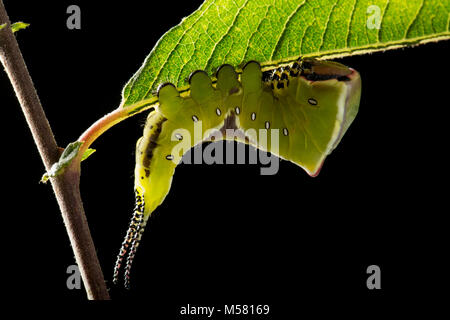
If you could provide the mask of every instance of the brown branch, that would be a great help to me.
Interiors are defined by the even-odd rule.
[[[52,184],[63,218],[83,281],[89,299],[110,299],[105,283],[88,226],[81,199],[79,187],[80,171],[79,162],[73,161],[72,165],[68,167],[62,175],[51,179]],[[0,30],[0,59],[10,79],[43,162],[47,171],[58,160],[60,153],[51,129],[40,102],[16,40],[10,29],[10,22],[2,0],[0,0],[0,25],[7,23],[6,27]]]

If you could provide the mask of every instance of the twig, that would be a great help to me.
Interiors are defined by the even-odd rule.
[[[90,233],[82,204],[79,187],[80,171],[79,162],[73,161],[63,174],[50,180],[57,199],[83,281],[89,299],[108,300],[109,296]],[[0,25],[6,23],[6,27],[0,30],[0,59],[10,79],[43,162],[47,170],[58,160],[60,154],[50,126],[46,117],[17,43],[10,29],[10,22],[2,0],[0,0]]]

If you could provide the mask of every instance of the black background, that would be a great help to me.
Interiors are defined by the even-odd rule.
[[[182,165],[177,168],[170,194],[150,219],[133,267],[131,291],[112,287],[110,296],[115,300],[140,298],[148,310],[164,309],[168,319],[174,319],[181,305],[271,304],[274,320],[280,313],[295,315],[311,302],[319,302],[324,307],[337,300],[350,308],[363,304],[373,310],[388,302],[430,296],[445,287],[449,264],[443,261],[448,252],[447,225],[442,221],[448,213],[448,155],[448,79],[448,41],[406,49],[346,58],[339,61],[360,71],[364,84],[359,114],[338,148],[328,158],[319,176],[311,179],[301,168],[281,160],[278,175],[260,176],[260,165]],[[177,4],[167,1],[152,7],[149,1],[128,1],[123,4],[104,1],[23,1],[6,1],[5,5],[12,21],[25,21],[32,25],[16,36],[59,146],[64,146],[75,139],[96,120],[119,105],[122,87],[138,68],[162,34],[202,4],[199,0]],[[84,301],[85,290],[68,290],[66,268],[76,262],[50,185],[38,184],[44,169],[6,75],[2,70],[0,74],[0,104],[2,112],[2,204],[2,249],[3,289],[14,299]],[[134,206],[133,183],[135,141],[141,136],[146,113],[127,120],[104,134],[93,146],[97,151],[82,167],[81,190],[88,221],[109,288],[113,267]],[[66,9],[69,4],[79,4],[82,12],[82,30],[68,30]],[[368,290],[366,268],[373,263],[381,267],[381,290]]]

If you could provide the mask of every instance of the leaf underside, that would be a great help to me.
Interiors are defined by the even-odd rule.
[[[331,58],[382,50],[450,38],[449,25],[450,1],[446,0],[295,0],[288,1],[274,0],[206,0],[199,9],[165,34],[158,42],[141,67],[124,88],[121,106],[126,107],[151,98],[160,83],[170,82],[179,87],[186,85],[186,79],[193,70],[203,69],[210,75],[221,65],[226,63],[236,66],[251,60],[259,61],[263,65],[276,65],[293,61],[301,55],[313,57]]]

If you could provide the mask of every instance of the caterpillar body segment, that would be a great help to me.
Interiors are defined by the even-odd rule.
[[[134,255],[146,223],[151,214],[162,202],[169,192],[174,172],[183,155],[195,145],[211,139],[218,131],[220,139],[231,139],[250,144],[260,149],[268,151],[301,167],[312,177],[318,174],[325,158],[336,146],[354,119],[358,110],[361,90],[361,80],[357,71],[335,62],[300,58],[290,66],[263,71],[258,62],[250,61],[244,67],[239,75],[231,65],[224,65],[217,69],[215,82],[203,71],[194,71],[189,78],[189,90],[182,93],[170,83],[163,84],[158,89],[159,105],[148,116],[143,135],[138,141],[136,147],[135,185],[137,206],[116,264],[113,281],[117,282],[119,271],[123,259],[128,252],[125,276],[126,287],[129,282],[129,273]],[[230,137],[223,134],[229,129],[237,133]],[[261,132],[266,133],[266,139],[260,139]]]

